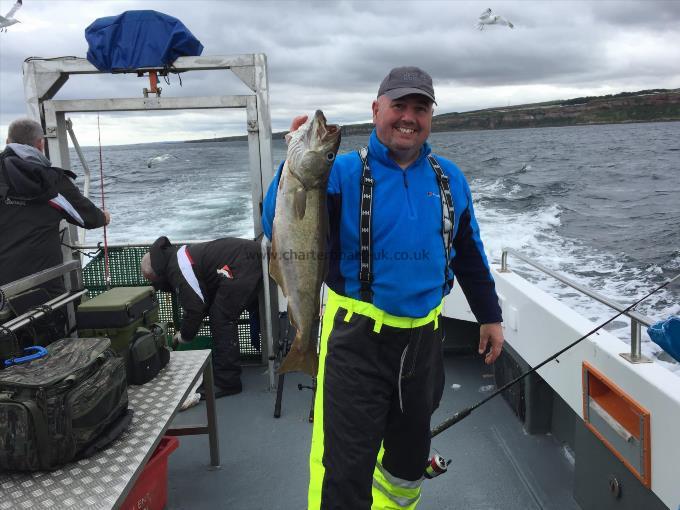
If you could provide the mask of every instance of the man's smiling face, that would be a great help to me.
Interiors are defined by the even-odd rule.
[[[419,94],[412,94],[393,100],[385,95],[380,96],[373,104],[373,122],[376,128],[376,133],[379,139],[390,151],[394,155],[410,155],[418,153],[430,134],[433,112],[431,99]]]

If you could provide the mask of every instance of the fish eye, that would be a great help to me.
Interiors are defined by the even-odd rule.
[[[332,152],[328,152],[326,155],[326,160],[329,161],[333,161],[335,157],[335,154]]]

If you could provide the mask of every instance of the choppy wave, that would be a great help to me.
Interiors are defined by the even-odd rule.
[[[563,209],[555,203],[525,210],[522,206],[510,211],[508,205],[518,193],[516,184],[506,189],[507,183],[500,178],[486,183],[473,181],[472,184],[476,213],[489,259],[499,263],[503,248],[511,248],[519,251],[536,261],[624,305],[634,302],[663,281],[665,269],[655,264],[639,266],[624,253],[606,253],[586,245],[576,239],[565,238],[560,234],[561,218]],[[580,313],[595,323],[602,323],[617,312],[543,274],[523,263],[510,257],[510,265],[522,275],[549,293],[563,300]],[[637,311],[655,320],[661,320],[671,315],[680,314],[678,295],[670,290],[662,290],[640,305]],[[680,365],[663,357],[663,353],[643,331],[643,353],[649,356],[661,356],[661,360],[671,370],[680,371]],[[626,318],[621,318],[610,325],[607,329],[629,344],[630,338],[630,321]],[[668,262],[668,270],[680,265],[680,255]],[[494,203],[499,207],[489,207]]]

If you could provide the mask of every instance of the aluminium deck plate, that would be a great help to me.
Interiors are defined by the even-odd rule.
[[[142,386],[132,386],[128,387],[129,407],[134,411],[132,423],[127,430],[106,449],[91,457],[72,463],[52,472],[18,473],[0,473],[0,510],[59,509],[109,509],[121,504],[156,447],[180,405],[202,373],[210,354],[208,350],[193,351],[173,352],[169,363],[155,379]]]

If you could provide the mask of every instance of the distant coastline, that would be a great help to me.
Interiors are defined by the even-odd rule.
[[[572,99],[485,109],[459,113],[455,112],[435,115],[433,119],[432,132],[460,131],[538,127],[555,127],[581,125],[646,122],[680,121],[680,89],[655,89],[633,92],[624,92],[614,95],[581,97]],[[360,135],[370,133],[373,128],[372,123],[342,125],[342,135]],[[247,135],[185,141],[191,143],[247,140]],[[287,131],[272,133],[272,139],[281,139]]]

